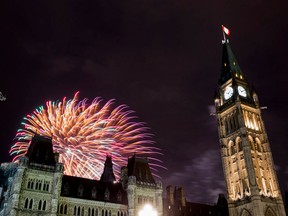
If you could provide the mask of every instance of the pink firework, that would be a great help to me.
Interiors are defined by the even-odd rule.
[[[121,105],[113,109],[114,102],[113,99],[103,104],[101,98],[95,98],[89,106],[86,99],[79,101],[78,96],[79,92],[77,92],[72,99],[67,101],[65,97],[61,102],[56,103],[51,101],[46,102],[46,109],[42,106],[35,110],[31,115],[27,115],[22,123],[23,128],[19,129],[15,137],[16,143],[10,148],[10,155],[16,155],[13,160],[14,162],[21,156],[25,155],[28,149],[30,141],[35,134],[52,137],[54,151],[59,153],[59,160],[64,164],[65,174],[92,179],[99,179],[103,171],[104,162],[107,154],[112,155],[113,159],[115,173],[118,179],[119,175],[120,167],[125,166],[127,162],[127,157],[135,154],[148,157],[150,165],[156,176],[157,167],[161,167],[161,161],[154,156],[161,154],[160,149],[153,146],[154,142],[151,135],[143,122],[137,122],[133,111],[129,110],[126,105]]]

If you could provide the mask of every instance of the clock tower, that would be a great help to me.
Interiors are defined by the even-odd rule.
[[[224,36],[223,45],[222,68],[217,90],[215,96],[215,103],[221,153],[222,164],[225,177],[229,210],[229,216],[286,216],[274,166],[270,146],[261,113],[258,96],[254,89],[249,86],[246,75],[242,71],[233,53],[229,41]]]

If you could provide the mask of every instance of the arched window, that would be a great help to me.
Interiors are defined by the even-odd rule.
[[[122,194],[120,190],[119,190],[117,194],[117,201],[121,202],[122,200]]]
[[[63,205],[61,203],[60,208],[60,214],[63,214]]]
[[[108,211],[106,210],[105,212],[105,216],[108,216]]]
[[[44,201],[43,204],[42,210],[45,211],[46,209],[46,201]]]
[[[80,197],[84,197],[83,196],[84,189],[82,185],[81,184],[78,188],[78,193],[76,194]]]
[[[260,138],[256,138],[255,141],[257,148],[258,152],[262,152],[262,148],[261,143],[259,139]]]
[[[64,213],[66,216],[67,212],[67,204],[65,204],[64,209]]]
[[[110,193],[108,189],[108,187],[105,192],[105,198],[104,196],[105,200],[109,200],[110,198]]]
[[[101,216],[104,216],[104,210],[102,208],[102,212]]]
[[[39,190],[43,189],[42,188],[42,180],[40,180],[39,183]]]
[[[74,210],[73,215],[76,216],[77,214],[77,208],[78,207],[74,206]]]
[[[42,201],[40,200],[38,204],[38,210],[41,210],[42,208]]]
[[[94,186],[91,192],[91,198],[95,199],[97,195],[97,191],[95,187],[96,186]]]
[[[94,216],[94,207],[92,210],[92,215],[90,216]]]
[[[80,210],[81,210],[79,206],[78,208],[77,215],[80,216]]]
[[[32,209],[33,207],[33,199],[30,199],[29,205],[29,209]]]
[[[84,207],[82,207],[81,216],[84,216]]]
[[[24,208],[27,209],[28,207],[28,201],[29,203],[28,198],[26,198]]]
[[[69,193],[69,188],[70,190],[69,184],[70,183],[66,182],[63,189],[63,193],[64,195],[68,195]]]
[[[236,153],[235,150],[235,146],[233,141],[230,141],[228,147],[229,145],[229,155],[234,155]]]
[[[36,180],[35,189],[38,190],[38,180]]]
[[[88,208],[88,216],[91,216],[91,210],[92,209]]]
[[[248,137],[251,149],[252,150],[254,151],[255,149],[254,142],[253,138],[249,135]]]
[[[35,188],[34,187],[34,180],[31,180],[31,189]]]
[[[236,140],[237,152],[239,152],[243,150],[242,143],[242,141],[240,137],[237,137]]]
[[[30,178],[28,182],[27,188],[30,189],[31,185]]]

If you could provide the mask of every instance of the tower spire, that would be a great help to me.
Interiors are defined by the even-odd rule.
[[[273,160],[270,146],[262,117],[258,99],[256,92],[251,90],[244,74],[240,68],[232,51],[228,40],[226,39],[225,34],[229,35],[230,31],[226,32],[222,25],[224,34],[222,64],[222,70],[218,85],[218,91],[215,97],[216,115],[218,124],[219,138],[223,168],[226,184],[230,216],[249,215],[265,216],[269,215],[286,216],[279,186],[274,168]]]

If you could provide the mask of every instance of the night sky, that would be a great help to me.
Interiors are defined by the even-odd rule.
[[[287,148],[288,132],[288,71],[287,67],[288,55],[288,29],[287,0],[240,0],[197,1],[179,0],[66,0],[57,1],[1,0],[0,5],[0,91],[7,97],[7,101],[0,101],[1,122],[0,127],[0,162],[11,160],[8,153],[14,137],[23,117],[48,100],[60,100],[65,96],[71,99],[76,91],[80,90],[80,98],[94,98],[100,95],[105,101],[115,97],[117,105],[126,104],[137,113],[140,121],[145,121],[155,135],[155,141],[165,155],[161,158],[168,170],[159,170],[165,187],[169,184],[184,187],[188,200],[194,202],[215,203],[219,193],[226,193],[221,163],[216,118],[209,115],[214,105],[213,98],[221,70],[222,47],[222,38],[221,23],[231,29],[230,44],[241,68],[258,92],[261,105],[269,108],[262,112],[271,146],[281,188],[285,188],[288,173]]]

